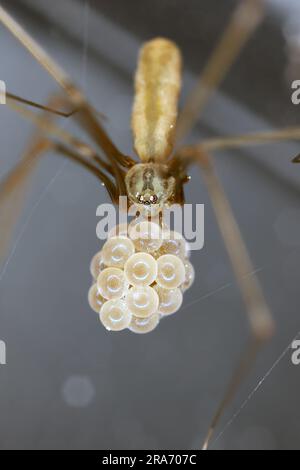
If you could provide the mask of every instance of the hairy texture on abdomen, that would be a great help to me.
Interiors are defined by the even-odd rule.
[[[157,38],[146,43],[141,50],[135,80],[135,97],[132,118],[132,126],[134,138],[134,146],[138,155],[143,162],[154,161],[162,161],[166,160],[172,151],[173,145],[173,140],[176,124],[178,99],[181,83],[181,55],[179,50],[175,44],[167,39]]]

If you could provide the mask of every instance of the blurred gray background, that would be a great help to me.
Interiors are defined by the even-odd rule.
[[[0,449],[192,449],[200,447],[211,418],[249,334],[245,312],[211,208],[208,196],[196,169],[191,170],[192,181],[187,190],[187,200],[205,204],[205,249],[192,255],[197,274],[194,286],[185,296],[185,304],[180,312],[162,322],[152,334],[140,336],[126,332],[115,334],[107,333],[87,304],[87,292],[90,285],[89,261],[101,245],[95,235],[97,205],[108,200],[105,191],[93,177],[51,153],[41,162],[14,238],[9,257],[0,274],[0,338],[7,343],[7,366],[0,366]],[[293,166],[289,161],[300,152],[296,143],[216,153],[217,169],[225,185],[277,324],[276,336],[267,347],[218,428],[219,439],[213,444],[213,449],[300,449],[300,368],[292,365],[290,344],[299,332],[300,219],[299,198],[300,166]],[[82,87],[96,108],[108,117],[107,129],[124,152],[132,153],[130,122],[134,72],[138,50],[143,41],[156,35],[164,35],[176,40],[182,49],[185,61],[183,98],[187,93],[211,52],[236,2],[229,0],[130,0],[59,0],[1,1],[40,42]],[[227,135],[282,126],[297,125],[300,109],[291,103],[291,81],[300,78],[297,47],[300,35],[300,12],[297,2],[268,0],[267,18],[210,104],[190,141],[206,136]],[[1,25],[0,30],[0,78],[11,92],[42,102],[58,87]],[[1,105],[0,109],[1,177],[19,160],[32,130],[32,125]],[[68,122],[63,122],[65,128],[81,133]],[[265,376],[256,393],[251,394]]]

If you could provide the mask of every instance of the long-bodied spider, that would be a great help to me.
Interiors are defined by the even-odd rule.
[[[274,329],[273,320],[256,276],[245,277],[245,273],[254,273],[248,252],[221,182],[215,171],[211,154],[213,150],[231,149],[243,146],[300,139],[300,129],[296,128],[227,138],[216,138],[204,140],[198,144],[184,147],[178,145],[190,131],[213,93],[223,80],[244,46],[262,20],[264,11],[262,0],[241,0],[238,5],[217,47],[185,105],[178,116],[177,104],[181,81],[181,54],[176,45],[167,39],[157,38],[145,44],[141,50],[136,78],[136,94],[134,104],[132,122],[135,150],[140,160],[123,154],[116,146],[103,128],[99,114],[69,77],[41,47],[14,19],[6,10],[0,7],[0,21],[47,71],[62,88],[64,94],[51,97],[47,106],[6,92],[7,104],[35,124],[38,132],[22,159],[0,185],[0,214],[3,234],[1,238],[1,255],[5,253],[12,228],[20,212],[24,195],[34,168],[42,155],[51,150],[77,163],[96,176],[106,188],[113,203],[117,204],[120,196],[126,195],[131,203],[146,209],[156,207],[160,210],[172,203],[184,204],[184,184],[188,182],[188,167],[195,162],[203,173],[227,251],[243,297],[251,328],[251,339],[242,358],[239,363],[213,419],[203,446],[207,450],[215,429],[225,409],[231,401],[262,345],[272,336]],[[94,142],[94,147],[62,129],[55,121],[55,117],[62,117],[76,120]],[[30,108],[37,108],[43,111],[42,115],[35,114]],[[300,161],[297,157],[295,163]]]

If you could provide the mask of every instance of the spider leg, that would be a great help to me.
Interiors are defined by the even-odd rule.
[[[63,141],[67,145],[76,148],[76,152],[82,155],[83,158],[89,158],[105,170],[112,176],[114,175],[112,166],[99,156],[90,146],[78,139],[68,132],[58,126],[53,120],[42,118],[38,115],[18,104],[8,98],[7,103],[10,108],[17,112],[26,119],[34,123],[37,128],[46,136],[50,137],[55,137]],[[56,103],[60,103],[60,96],[54,99]]]
[[[176,138],[177,142],[181,141],[192,128],[212,94],[219,86],[226,76],[229,70],[256,29],[264,17],[263,0],[241,0],[234,11],[230,21],[217,46],[194,89],[190,94],[183,109],[179,115],[176,132]]]
[[[32,107],[54,114],[58,116],[68,118],[74,115],[77,111],[77,109],[73,109],[72,111],[66,112],[54,109],[38,103],[31,100],[29,100],[8,92],[6,92],[5,95],[6,99],[9,99],[26,105]]]
[[[203,151],[199,151],[194,153],[193,158],[201,167],[220,231],[222,235],[240,291],[244,300],[246,307],[252,335],[250,342],[243,355],[234,373],[221,403],[217,410],[210,427],[204,444],[202,449],[207,450],[215,429],[219,422],[226,408],[230,404],[243,380],[252,366],[259,351],[263,344],[273,335],[274,329],[274,324],[272,316],[264,297],[259,281],[257,277],[237,222],[221,182],[216,173],[210,156]],[[252,276],[245,276],[250,273]]]
[[[40,137],[35,139],[20,161],[0,184],[0,221],[1,229],[0,252],[0,261],[2,261],[7,251],[13,230],[16,224],[21,212],[27,192],[29,188],[34,171],[42,156],[46,153],[51,150],[67,158],[80,165],[93,174],[104,184],[113,202],[118,201],[119,194],[117,189],[108,177],[95,165],[90,161],[63,144],[54,142],[44,137]]]
[[[131,158],[124,155],[118,150],[97,119],[95,112],[91,105],[88,103],[80,89],[75,85],[66,73],[48,54],[22,27],[4,8],[0,6],[0,20],[4,25],[44,68],[65,91],[71,103],[78,111],[75,115],[78,120],[88,133],[100,146],[109,160],[114,172],[121,194],[123,194],[125,190],[124,176],[119,166],[130,167],[135,163]]]
[[[300,153],[298,156],[294,158],[292,162],[295,163],[300,163]]]
[[[60,117],[69,118],[73,116],[78,112],[78,108],[75,108],[70,111],[63,111],[57,110],[25,98],[19,96],[11,93],[9,92],[5,92],[5,98],[8,99],[21,103],[34,108],[46,111],[52,114],[54,114]],[[103,120],[107,119],[106,118],[106,116],[96,110],[93,111]]]
[[[203,149],[206,151],[219,150],[226,150],[249,146],[275,143],[296,140],[300,140],[300,128],[295,127],[293,128],[288,128],[279,130],[262,132],[230,137],[221,137],[208,139],[204,139],[201,143],[191,146],[187,146],[181,149],[180,153],[188,157]],[[292,161],[297,164],[297,157]]]
[[[30,180],[39,159],[50,147],[49,142],[42,140],[38,141],[34,141],[28,150],[24,154],[22,159],[3,181],[0,183],[0,223],[1,229],[0,252],[0,262],[5,258],[14,227],[16,224],[22,209],[26,191],[30,185]]]
[[[32,176],[41,156],[48,151],[51,147],[50,141],[41,137],[39,132],[33,136],[31,143],[19,162],[10,172],[0,185],[0,221],[1,229],[0,252],[0,263],[7,251],[14,227],[15,226],[21,212],[26,193],[30,185]],[[52,123],[52,116],[43,116],[37,118],[41,128]],[[49,106],[55,105],[57,101],[57,97],[53,97],[49,102]],[[22,108],[16,110],[22,113]],[[6,101],[10,104],[10,98]]]
[[[101,170],[105,170],[110,174],[112,171],[111,167],[96,154],[94,150],[71,135],[67,133],[53,122],[53,117],[46,113],[39,116],[32,112],[13,102],[8,101],[8,104],[16,111],[26,118],[31,120],[36,126],[38,130],[29,147],[19,162],[8,175],[0,184],[0,223],[1,227],[0,256],[0,261],[5,255],[12,232],[22,209],[26,193],[29,188],[34,170],[43,155],[50,150],[54,150],[59,154],[74,161],[92,173],[105,185],[112,200],[116,201],[119,196],[117,189],[108,176]],[[49,101],[49,107],[55,107],[60,104],[61,97],[54,96]]]
[[[133,165],[133,160],[119,153],[119,152],[100,125],[92,111],[89,107],[85,107],[78,115],[78,119],[82,126],[93,139],[104,151],[112,167],[120,195],[126,195],[127,193],[125,182],[124,173],[121,167],[123,166],[129,168]],[[105,140],[105,145],[102,144]]]
[[[96,166],[91,163],[88,159],[84,159],[80,154],[76,152],[76,150],[68,148],[68,147],[61,143],[53,143],[53,150],[65,157],[68,158],[82,166],[89,171],[95,175],[103,184],[107,190],[111,199],[113,203],[118,203],[119,195],[118,190],[114,184],[107,175]]]

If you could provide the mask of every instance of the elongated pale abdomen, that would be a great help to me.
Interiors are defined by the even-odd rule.
[[[176,124],[177,114],[178,97],[181,85],[181,55],[179,49],[172,41],[161,38],[157,38],[146,43],[141,49],[139,59],[135,80],[135,97],[132,118],[132,127],[134,138],[134,146],[138,155],[143,162],[154,161],[163,161],[169,156],[172,151],[173,145],[173,138]]]

